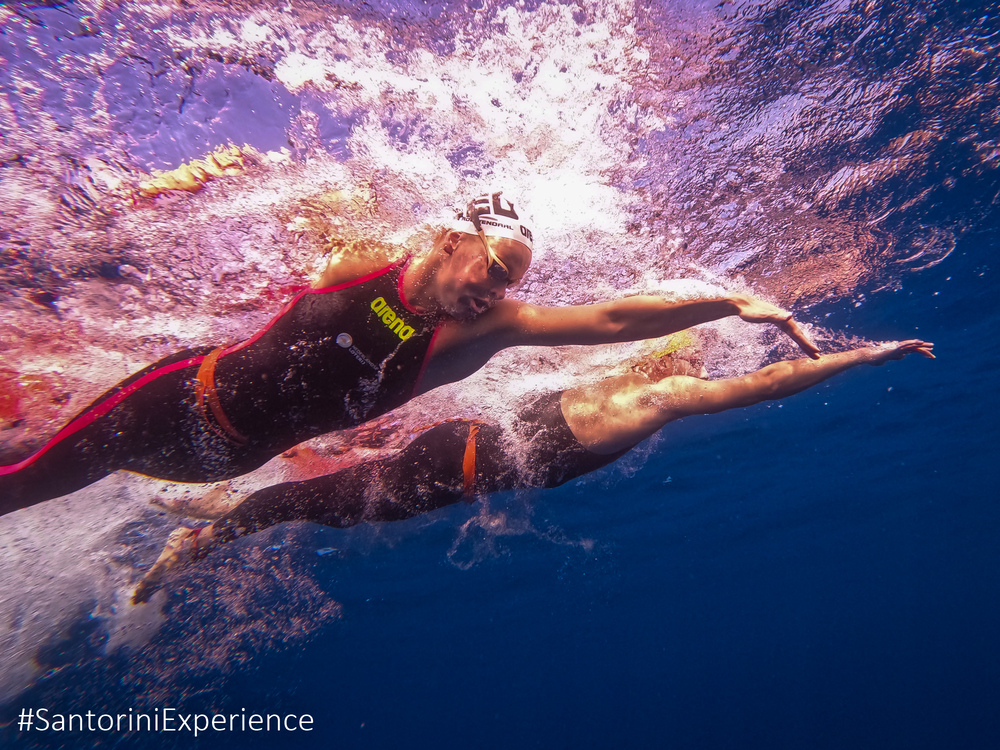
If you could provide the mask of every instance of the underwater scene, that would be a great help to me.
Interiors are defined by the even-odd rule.
[[[1,1],[0,16],[0,747],[37,748],[879,748],[996,748],[1000,739],[1000,515],[997,489],[1000,345],[1000,12],[995,3],[934,0],[365,0],[138,0]]]

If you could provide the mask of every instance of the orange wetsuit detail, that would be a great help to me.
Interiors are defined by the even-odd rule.
[[[215,383],[215,365],[224,348],[215,348],[202,362],[196,376],[195,396],[200,410],[210,428],[230,440],[240,445],[245,445],[249,443],[249,439],[237,430],[226,416],[219,398]],[[206,410],[206,404],[214,417],[215,423],[210,419]]]
[[[480,425],[476,423],[471,423],[463,458],[463,481],[464,493],[467,498],[472,498],[474,490],[476,463],[476,436],[480,429]]]

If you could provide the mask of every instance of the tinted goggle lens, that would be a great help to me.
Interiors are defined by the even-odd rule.
[[[509,272],[499,259],[493,254],[488,254],[488,263],[487,272],[490,278],[496,281],[505,282],[509,281]]]
[[[485,233],[480,229],[478,234],[483,244],[487,257],[487,272],[490,278],[496,281],[503,282],[510,285],[510,273],[508,268],[494,251],[490,247],[486,239]]]

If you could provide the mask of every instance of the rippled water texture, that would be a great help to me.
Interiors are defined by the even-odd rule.
[[[417,246],[421,228],[483,188],[498,186],[521,198],[534,216],[538,251],[521,297],[557,305],[664,287],[660,280],[683,276],[680,295],[709,288],[750,289],[812,319],[903,290],[911,278],[945,261],[963,234],[996,214],[1000,163],[1000,14],[986,2],[627,2],[305,2],[92,2],[5,2],[0,15],[0,458],[29,450],[112,383],[178,348],[240,339],[264,322],[293,288],[321,269],[326,239],[374,237]],[[9,698],[45,672],[110,652],[108,643],[144,643],[159,626],[159,615],[135,622],[119,602],[175,521],[148,505],[149,496],[177,490],[137,478],[114,477],[90,489],[0,521],[4,577],[0,647],[11,656],[0,684],[0,698]],[[273,648],[269,632],[302,636],[340,616],[340,606],[315,584],[310,566],[291,555],[281,564],[291,603],[269,611],[247,587],[192,580],[184,617],[174,616],[160,655],[128,668],[136,685],[169,683],[176,646],[190,638],[216,667],[233,659],[203,614],[209,600],[220,623],[239,622],[249,650]],[[472,381],[414,403],[400,418],[420,420],[515,397],[522,390],[565,384],[623,356],[623,350],[507,353]],[[711,369],[716,376],[745,370],[791,351],[768,332],[720,324]],[[259,550],[240,562],[269,597],[271,557]],[[816,336],[832,347],[851,337],[816,325]]]
[[[0,281],[7,294],[0,316],[5,372],[32,378],[24,397],[35,436],[48,432],[112,381],[178,347],[236,338],[253,329],[291,289],[320,267],[324,236],[407,237],[409,227],[438,218],[470,192],[496,183],[521,196],[535,215],[540,251],[523,296],[535,302],[585,301],[681,275],[751,288],[801,310],[825,299],[841,303],[902,285],[907,272],[932,266],[951,253],[957,236],[995,206],[998,162],[997,16],[969,4],[787,3],[664,3],[649,7],[621,4],[366,4],[361,10],[332,3],[261,4],[17,3],[3,7],[2,154],[3,260]],[[187,164],[187,188],[206,186],[199,194],[150,190],[151,174]],[[246,145],[220,169],[197,169],[215,148]]]

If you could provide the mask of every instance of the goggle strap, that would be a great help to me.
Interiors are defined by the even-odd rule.
[[[487,254],[488,260],[491,263],[495,263],[501,267],[509,276],[510,272],[508,267],[490,247],[486,239],[486,235],[482,229],[478,229],[478,235],[482,241]]]

